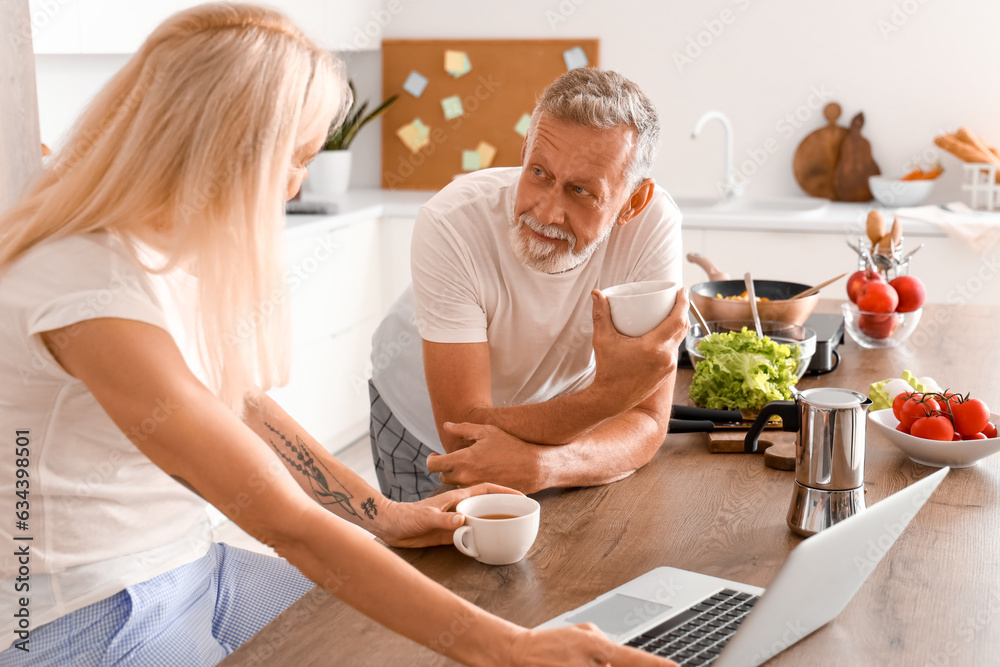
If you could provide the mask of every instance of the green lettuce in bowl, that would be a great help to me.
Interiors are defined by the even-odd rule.
[[[788,337],[785,329],[772,336],[758,337],[755,332],[744,327],[740,330],[720,331],[704,334],[696,324],[689,335],[686,345],[695,367],[689,396],[696,405],[712,409],[737,409],[755,411],[771,401],[793,399],[792,388],[807,367],[815,348],[815,333],[807,329],[806,339],[800,341]],[[718,323],[710,322],[710,327]]]

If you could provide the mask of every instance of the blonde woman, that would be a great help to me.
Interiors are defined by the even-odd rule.
[[[0,665],[214,665],[316,583],[375,620],[428,647],[458,613],[476,620],[446,653],[466,665],[580,664],[663,665],[664,660],[610,643],[593,625],[548,631],[527,630],[488,614],[424,577],[396,556],[346,523],[356,523],[394,546],[447,544],[464,517],[452,511],[461,498],[502,488],[484,484],[413,504],[392,503],[333,458],[262,391],[285,380],[287,360],[282,266],[283,202],[297,191],[332,122],[348,103],[343,67],[275,11],[223,2],[183,11],[162,24],[93,102],[21,203],[0,217],[0,432],[13,441],[16,455],[0,458],[2,485],[18,494],[17,523],[0,522],[4,548],[0,613],[9,643],[0,654]],[[212,543],[206,500],[288,560],[267,557]]]

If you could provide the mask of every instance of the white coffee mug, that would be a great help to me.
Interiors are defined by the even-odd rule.
[[[526,496],[507,494],[485,494],[465,499],[457,504],[456,511],[465,516],[465,524],[455,531],[453,539],[455,546],[463,553],[485,564],[502,565],[515,563],[522,559],[531,547],[536,537],[539,525],[540,507],[536,501]],[[500,516],[507,518],[483,518]]]
[[[639,337],[651,331],[667,317],[673,308],[678,290],[678,285],[670,281],[645,281],[623,284],[601,290],[609,302],[612,322],[616,330],[626,336]]]

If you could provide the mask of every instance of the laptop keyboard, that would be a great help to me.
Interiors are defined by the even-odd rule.
[[[729,589],[725,589],[663,623],[630,640],[626,645],[671,659],[683,667],[709,665],[713,663],[759,598],[750,594]]]

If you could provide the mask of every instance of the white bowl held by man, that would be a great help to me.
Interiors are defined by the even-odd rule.
[[[656,327],[669,315],[675,303],[678,287],[676,283],[669,281],[645,281],[618,285],[602,290],[609,303],[612,322],[616,330],[626,336],[637,337],[644,335]]]

